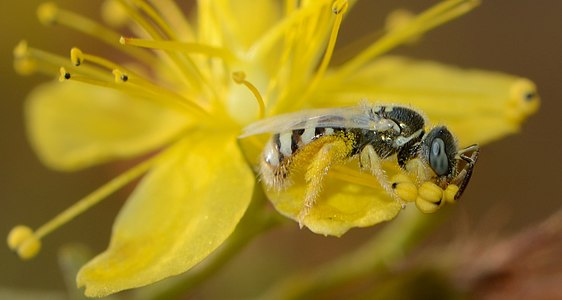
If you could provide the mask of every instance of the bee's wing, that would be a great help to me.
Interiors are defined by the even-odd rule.
[[[343,128],[349,128],[372,129],[376,122],[373,118],[370,108],[363,106],[355,106],[353,107],[332,108],[309,110],[280,115],[261,120],[251,124],[244,128],[240,138],[263,133],[277,133],[300,129],[304,129],[311,126],[318,127]]]

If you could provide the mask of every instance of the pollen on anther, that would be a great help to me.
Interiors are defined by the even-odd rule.
[[[114,74],[115,82],[117,83],[122,82],[126,82],[129,80],[129,76],[125,73],[118,69],[114,69],[112,72],[113,76]]]
[[[83,52],[79,49],[75,47],[71,49],[70,53],[70,57],[72,64],[76,66],[80,66],[83,62],[84,61],[84,57]]]
[[[27,226],[20,225],[13,228],[10,232],[7,238],[7,243],[10,249],[16,251],[20,258],[25,259],[29,259],[35,256],[39,251],[41,247],[41,243],[39,239],[35,236],[33,231]]]
[[[338,14],[344,13],[347,10],[348,6],[348,1],[346,0],[338,0],[334,2],[332,6],[332,12],[337,15]]]
[[[64,67],[61,67],[59,70],[60,75],[59,77],[59,81],[63,81],[68,80],[71,78],[71,74],[69,72],[68,73]]]

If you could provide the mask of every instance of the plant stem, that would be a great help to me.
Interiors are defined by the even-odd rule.
[[[354,279],[370,274],[375,274],[384,270],[386,266],[393,264],[401,259],[428,234],[440,218],[435,216],[425,215],[411,208],[401,213],[399,217],[391,222],[368,242],[353,252],[347,254],[335,260],[310,271],[294,275],[278,283],[263,295],[260,299],[304,299],[322,291]]]

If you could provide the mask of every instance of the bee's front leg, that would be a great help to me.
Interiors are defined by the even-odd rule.
[[[375,150],[372,145],[366,145],[360,153],[359,159],[361,168],[369,171],[377,180],[381,187],[404,207],[405,207],[405,202],[394,190],[393,185],[388,179],[382,167],[380,158],[377,154]]]

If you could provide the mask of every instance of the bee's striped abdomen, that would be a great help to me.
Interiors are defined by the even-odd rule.
[[[291,157],[303,147],[315,140],[323,136],[330,135],[337,131],[341,131],[342,129],[325,128],[312,126],[309,126],[303,129],[296,129],[291,131],[274,134],[266,145],[262,156],[261,165],[261,171],[262,179],[268,184],[266,185],[281,188],[283,179],[287,178],[288,166]]]

